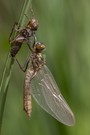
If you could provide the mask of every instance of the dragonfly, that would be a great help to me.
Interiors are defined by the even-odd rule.
[[[64,124],[69,126],[73,126],[75,122],[75,120],[74,115],[69,106],[62,95],[59,88],[56,83],[54,78],[52,74],[46,65],[46,62],[43,53],[44,48],[45,50],[45,46],[43,43],[36,41],[38,42],[35,42],[32,48],[32,51],[30,56],[28,60],[26,65],[28,65],[24,70],[19,63],[18,63],[20,67],[24,72],[26,71],[24,83],[24,109],[28,117],[32,116],[31,115],[32,107],[31,96],[33,96],[33,97],[36,101],[41,107],[43,109],[53,117],[60,122]]]
[[[31,51],[31,48],[29,44],[30,44],[30,37],[34,37],[35,33],[35,31],[36,31],[38,27],[38,23],[37,19],[33,18],[31,18],[28,23],[25,27],[26,28],[23,28],[21,29],[19,24],[16,22],[14,23],[11,33],[10,32],[9,42],[11,46],[10,54],[12,58],[13,57],[14,58],[20,49],[23,43],[24,43],[25,41]],[[13,37],[12,36],[15,29],[16,33],[16,37],[15,38]],[[26,17],[28,18],[27,15]]]

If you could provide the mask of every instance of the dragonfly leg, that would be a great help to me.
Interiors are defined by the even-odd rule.
[[[28,39],[26,39],[26,43],[30,51],[33,52],[33,50],[30,45],[31,41]]]
[[[35,33],[33,33],[34,40],[33,45],[33,49],[35,45],[35,44],[37,41],[37,39]]]
[[[35,33],[36,32],[32,32],[32,37],[34,38],[33,41],[34,39],[32,47],[30,45],[32,42],[29,37],[25,38],[25,42],[26,42],[30,51],[33,52],[33,48],[37,40]]]
[[[16,61],[20,68],[23,72],[27,72],[26,71],[29,64],[30,58],[30,56],[29,56],[26,61],[23,67],[22,65],[21,65],[17,59],[16,60]]]
[[[20,25],[16,22],[15,22],[12,28],[9,38],[9,44],[13,39],[13,37],[12,37],[14,30],[18,32],[20,28]]]
[[[33,32],[32,35],[34,39],[33,38],[33,43],[32,48],[34,48],[36,41],[37,43],[37,38],[35,34],[35,32]],[[33,49],[32,50],[33,52]]]

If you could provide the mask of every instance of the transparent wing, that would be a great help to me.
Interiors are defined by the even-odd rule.
[[[70,126],[74,125],[75,119],[74,121],[74,116],[71,110],[67,104],[65,100],[60,92],[60,91],[51,73],[47,67],[45,65],[37,74],[33,80],[31,82],[31,91],[32,95],[39,105],[47,112],[60,122],[66,125]]]

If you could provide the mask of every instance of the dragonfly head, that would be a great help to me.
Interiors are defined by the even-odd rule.
[[[32,18],[27,25],[26,28],[30,28],[32,31],[36,31],[38,27],[38,21],[34,18]]]
[[[44,44],[40,42],[36,42],[34,46],[35,51],[37,52],[41,52],[45,49],[45,45]]]

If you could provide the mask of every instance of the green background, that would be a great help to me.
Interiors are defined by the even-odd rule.
[[[23,90],[24,74],[19,68],[15,61],[7,96],[7,100],[6,100],[4,116],[3,118],[2,135],[90,135],[90,1],[86,0],[33,0],[33,8],[35,15],[39,22],[39,27],[37,33],[38,40],[42,41],[46,45],[45,56],[46,54],[47,65],[51,71],[62,93],[69,105],[72,109],[75,115],[76,122],[73,127],[69,127],[62,124],[53,118],[48,114],[42,110],[34,100],[32,100],[33,106],[32,116],[29,120],[23,110],[23,104],[22,100],[23,96]],[[1,79],[6,58],[10,48],[8,41],[9,35],[14,22],[18,20],[21,10],[23,2],[22,0],[0,0],[0,77]],[[22,64],[23,64],[28,53],[28,48],[24,44],[17,57]],[[31,16],[31,13],[28,14]]]

